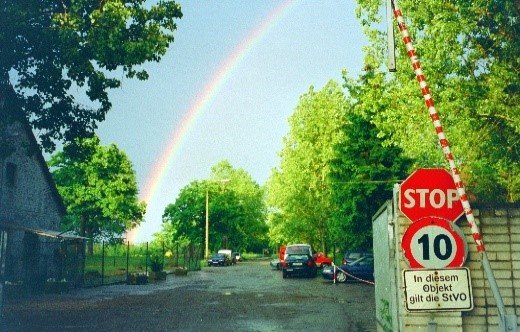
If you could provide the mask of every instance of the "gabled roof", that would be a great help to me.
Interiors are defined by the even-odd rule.
[[[53,199],[56,203],[59,210],[59,212],[63,217],[66,213],[66,207],[61,196],[58,191],[54,180],[46,162],[41,151],[41,149],[38,143],[30,125],[27,120],[20,120],[16,119],[13,123],[17,123],[21,124],[22,129],[28,137],[30,146],[29,147],[30,151],[31,151],[40,167],[49,188],[51,192]]]

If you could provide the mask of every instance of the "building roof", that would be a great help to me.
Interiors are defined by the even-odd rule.
[[[34,155],[35,159],[39,165],[46,182],[53,198],[56,203],[60,213],[63,217],[66,213],[66,207],[61,196],[58,191],[52,175],[44,158],[40,147],[38,143],[30,125],[27,120],[16,119],[10,124],[12,125],[16,123],[20,124],[22,129],[25,133],[28,138],[30,146],[28,148],[31,153],[31,156]],[[0,126],[0,130],[5,130],[8,126]]]

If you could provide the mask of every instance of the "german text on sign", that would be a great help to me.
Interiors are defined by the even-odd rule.
[[[406,308],[409,311],[467,311],[473,309],[473,303],[472,290],[470,280],[470,271],[466,268],[459,268],[455,269],[447,269],[437,270],[433,269],[427,270],[404,270],[403,273]]]

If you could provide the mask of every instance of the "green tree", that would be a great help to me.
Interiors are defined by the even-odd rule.
[[[205,197],[206,187],[203,181],[195,181],[182,188],[174,203],[168,204],[163,213],[163,233],[167,233],[167,235],[162,235],[163,238],[170,238],[174,242],[179,242],[199,244],[204,244],[205,228]]]
[[[108,0],[96,1],[74,0],[1,0],[0,5],[2,20],[0,28],[0,97],[7,105],[2,111],[2,119],[8,114],[7,110],[14,111],[14,116],[27,119],[38,132],[44,149],[53,150],[55,140],[71,142],[76,138],[91,134],[112,106],[108,97],[108,90],[120,86],[122,76],[144,80],[149,74],[140,66],[147,61],[159,61],[173,41],[173,34],[176,29],[175,19],[182,18],[181,7],[172,0],[163,0],[151,5],[142,0]]]
[[[48,163],[60,194],[63,198],[67,209],[67,215],[62,226],[63,230],[72,230],[83,236],[87,236],[91,238],[100,237],[104,239],[113,239],[118,237],[135,226],[139,225],[143,218],[145,210],[145,202],[139,202],[137,197],[138,191],[135,175],[131,164],[126,155],[114,145],[104,147],[100,145],[99,139],[95,136],[91,138],[78,140],[71,144],[65,145],[63,151],[53,155]]]
[[[519,62],[520,42],[519,7],[515,0],[493,1],[476,1],[458,0],[447,3],[437,0],[424,0],[419,7],[415,1],[401,0],[400,4],[437,108],[469,193],[481,203],[517,202],[520,197],[520,90]],[[387,108],[370,113],[371,120],[379,130],[379,135],[389,142],[402,148],[405,154],[416,161],[415,166],[428,166],[447,165],[437,143],[437,139],[403,44],[398,37],[398,73],[389,75],[383,73],[385,57],[383,33],[379,30],[381,0],[359,0],[358,13],[371,41],[366,54],[366,67],[374,73],[372,79],[363,81],[365,92],[357,107],[358,111],[371,112],[375,100],[387,104]]]
[[[372,217],[386,200],[391,199],[393,185],[407,176],[411,162],[402,156],[402,151],[397,147],[385,146],[379,137],[377,128],[366,119],[359,115],[349,112],[347,121],[342,128],[346,138],[341,144],[336,145],[338,158],[331,162],[331,174],[333,193],[336,209],[333,220],[330,226],[331,241],[345,249],[372,248]]]
[[[284,139],[281,154],[281,162],[280,167],[274,170],[268,182],[268,204],[270,211],[270,234],[275,243],[284,242],[306,242],[323,251],[327,251],[328,225],[333,215],[335,208],[333,204],[330,179],[330,163],[335,157],[334,146],[343,140],[344,133],[340,130],[345,121],[345,109],[347,105],[342,89],[336,82],[330,81],[319,91],[315,91],[312,86],[308,92],[301,97],[299,103],[289,121],[290,125],[290,132]]]
[[[165,237],[169,236],[177,241],[183,241],[195,244],[203,244],[205,240],[206,202],[208,196],[210,250],[216,250],[226,247],[236,250],[257,251],[267,245],[267,226],[265,222],[265,206],[263,200],[263,193],[261,189],[243,169],[234,169],[228,161],[223,161],[212,167],[211,178],[201,181],[195,181],[182,188],[177,199],[166,207],[163,216],[163,221],[169,227],[163,227],[163,231],[169,234],[160,236]]]
[[[230,197],[232,204],[228,205],[233,213],[229,215],[229,219],[227,223],[230,230],[228,237],[231,245],[237,250],[243,250],[255,252],[259,252],[268,245],[268,228],[266,222],[266,208],[264,196],[264,191],[252,178],[244,169],[235,169],[226,159],[212,167],[211,179],[218,183],[223,180],[229,180],[225,185],[226,192],[233,194]]]

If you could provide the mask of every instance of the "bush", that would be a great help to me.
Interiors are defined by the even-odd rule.
[[[152,271],[155,272],[159,272],[163,271],[164,265],[163,261],[157,256],[152,256],[150,259],[150,266]]]

